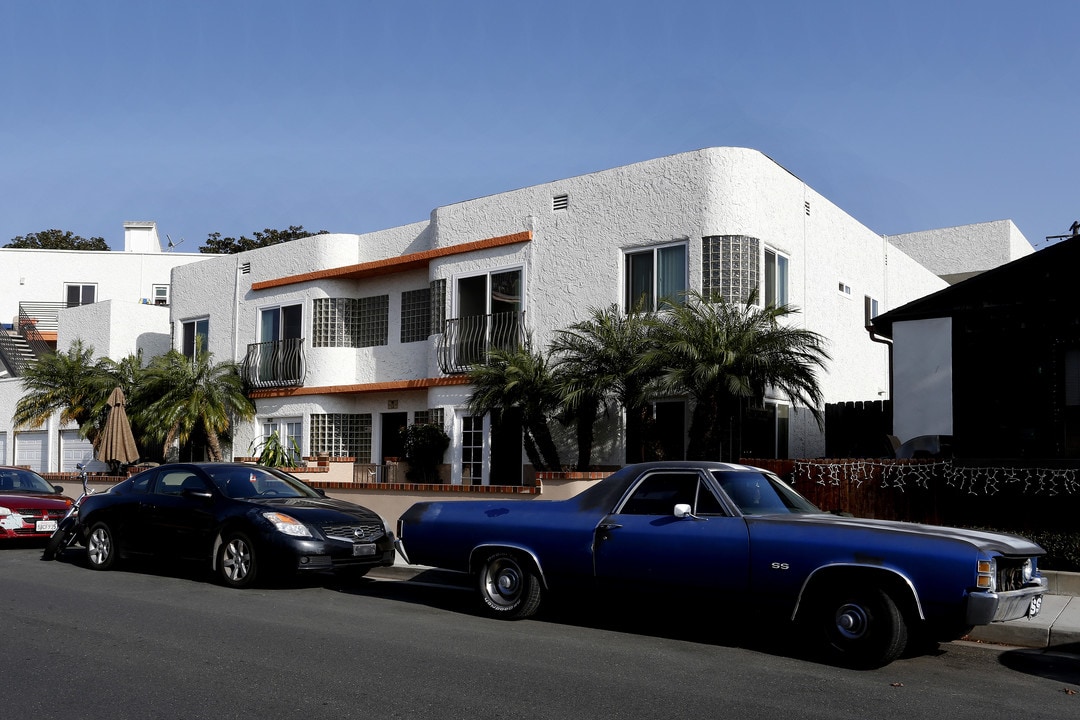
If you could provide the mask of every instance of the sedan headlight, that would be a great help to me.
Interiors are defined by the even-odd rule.
[[[290,536],[311,538],[312,535],[307,526],[285,513],[267,511],[262,513],[263,517],[269,521],[278,531]]]
[[[0,517],[2,517],[7,516],[12,514],[12,510],[6,507],[0,506]]]
[[[1033,578],[1034,572],[1032,560],[1026,559],[1022,568],[1022,575],[1024,584],[1030,583]]]

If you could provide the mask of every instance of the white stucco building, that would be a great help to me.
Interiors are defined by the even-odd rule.
[[[643,293],[651,301],[689,289],[740,300],[759,285],[765,300],[791,303],[801,309],[794,321],[827,337],[832,361],[821,382],[826,402],[885,399],[889,384],[887,348],[867,333],[868,316],[947,287],[942,275],[984,270],[1032,250],[1009,221],[976,230],[963,251],[937,264],[933,242],[922,242],[918,234],[901,236],[902,244],[874,233],[762,153],[742,148],[708,148],[440,207],[424,222],[362,235],[321,235],[175,269],[171,308],[175,346],[189,351],[201,335],[215,356],[243,362],[256,386],[257,422],[238,429],[233,453],[243,456],[252,443],[274,430],[291,436],[306,455],[325,452],[377,464],[400,453],[396,430],[406,422],[440,420],[452,438],[450,456],[454,482],[488,483],[496,463],[499,483],[514,482],[523,462],[520,446],[491,440],[507,428],[468,415],[465,366],[490,344],[528,332],[544,348],[558,330],[587,317],[590,308],[615,304],[624,309]],[[767,402],[773,421],[772,447],[756,450],[784,457],[814,457],[824,450],[823,438],[809,414],[778,397]],[[680,397],[656,406],[668,447],[681,453],[690,415]],[[620,464],[623,460],[619,417],[598,430],[595,464]],[[572,463],[573,449],[563,448],[563,461]]]
[[[41,472],[69,471],[92,455],[89,446],[74,427],[62,427],[55,416],[42,428],[14,428],[12,418],[15,406],[23,391],[17,364],[30,358],[25,336],[35,335],[42,344],[66,350],[76,338],[94,348],[95,356],[119,359],[141,350],[146,359],[170,349],[169,306],[172,268],[214,256],[196,253],[162,252],[155,222],[125,222],[123,251],[78,251],[0,248],[0,464],[23,464]]]

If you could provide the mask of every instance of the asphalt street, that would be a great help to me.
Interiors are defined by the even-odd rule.
[[[1080,660],[991,644],[951,643],[932,654],[902,659],[883,669],[861,672],[830,666],[784,644],[784,638],[753,632],[724,633],[741,619],[713,618],[702,607],[675,617],[649,617],[647,608],[558,608],[522,622],[501,622],[477,615],[474,594],[427,579],[370,578],[344,582],[331,577],[236,592],[211,583],[201,567],[175,566],[157,569],[138,563],[107,573],[88,570],[74,550],[60,562],[41,562],[37,548],[0,550],[0,604],[5,630],[0,672],[21,716],[37,718],[475,718],[673,718],[726,716],[764,718],[899,718],[1076,717],[1080,707]]]

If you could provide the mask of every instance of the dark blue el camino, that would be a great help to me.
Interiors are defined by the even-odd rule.
[[[589,588],[622,587],[700,592],[774,611],[809,631],[838,662],[870,667],[886,665],[902,653],[910,640],[954,640],[976,625],[1037,615],[1047,583],[1036,568],[1044,549],[1020,537],[916,524],[843,517],[822,512],[769,472],[748,466],[709,462],[663,462],[627,466],[573,498],[562,501],[513,500],[424,502],[413,505],[398,520],[398,549],[410,563],[473,573],[485,608],[497,617],[522,618],[535,614],[545,593]]]

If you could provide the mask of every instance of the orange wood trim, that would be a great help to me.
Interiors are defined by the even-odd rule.
[[[470,384],[469,376],[449,376],[444,377],[346,385],[304,387],[258,390],[251,392],[248,396],[254,399],[301,396],[306,395],[361,394],[384,392],[425,390],[429,388]]]
[[[532,241],[532,230],[516,233],[467,243],[347,266],[322,270],[252,283],[252,290],[260,290],[316,280],[331,279],[361,279],[426,267],[432,259]]]

